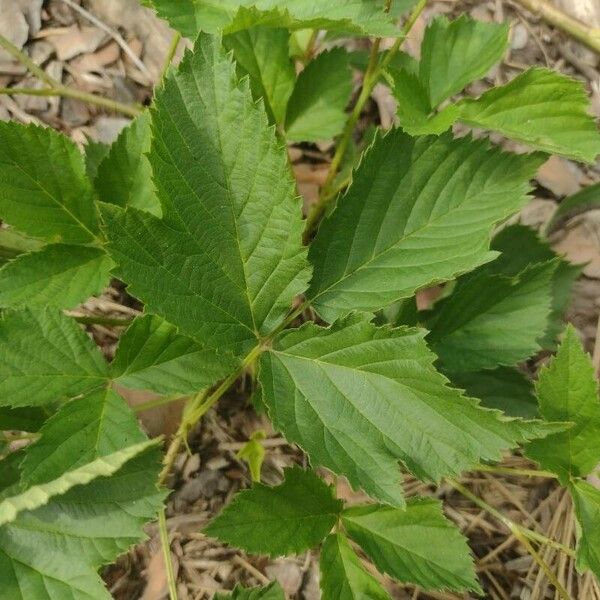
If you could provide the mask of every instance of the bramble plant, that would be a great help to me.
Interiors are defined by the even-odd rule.
[[[534,548],[547,543],[577,558],[577,568],[600,574],[600,492],[584,479],[600,462],[600,407],[593,367],[571,326],[563,333],[563,315],[578,269],[557,256],[544,239],[523,225],[498,227],[527,203],[531,180],[550,152],[590,163],[600,152],[600,138],[581,84],[549,69],[533,68],[475,98],[456,96],[503,58],[509,34],[507,25],[438,17],[426,27],[419,62],[399,50],[426,1],[402,0],[380,6],[368,0],[253,1],[150,0],[156,11],[184,36],[196,40],[177,68],[169,67],[149,109],[138,116],[110,148],[91,143],[83,156],[70,140],[51,129],[0,122],[0,216],[10,227],[0,230],[3,266],[0,270],[0,430],[4,431],[0,475],[0,580],[3,598],[28,600],[109,599],[97,570],[143,538],[143,524],[158,518],[165,547],[164,485],[189,432],[241,376],[252,374],[255,405],[266,410],[276,429],[305,452],[313,469],[289,468],[275,488],[257,482],[240,492],[204,532],[250,553],[281,556],[320,547],[321,589],[324,600],[390,599],[383,586],[363,565],[357,548],[386,576],[427,589],[482,592],[467,542],[436,499],[403,495],[402,471],[435,485],[444,480],[486,510],[493,510],[454,479],[466,470],[494,468],[507,450],[519,448],[571,492],[579,527],[576,551],[498,515],[539,562],[563,599],[569,596]],[[114,275],[146,309],[123,332],[114,360],[109,365],[77,319],[65,313],[104,288]],[[285,143],[337,139],[321,198],[303,219]],[[118,389],[155,391],[165,402],[188,397],[180,426],[161,457],[161,440],[148,440]],[[377,132],[364,152],[353,136],[361,113],[378,81],[389,86],[398,101],[399,128]],[[317,30],[374,38],[370,55],[338,48],[317,52]],[[342,476],[372,499],[365,505],[345,506],[314,468]],[[456,137],[450,127],[457,121],[480,130],[493,131],[529,146],[531,153],[504,152],[483,135]],[[515,366],[541,351],[558,349],[556,357],[542,370],[535,388]],[[282,600],[284,591],[275,583],[261,589],[238,589],[216,598]],[[417,311],[415,293],[446,281],[443,297],[427,311]],[[264,449],[257,434],[242,453],[258,481]],[[353,69],[363,70],[362,86],[349,114]],[[382,36],[397,38],[391,49],[379,52]],[[400,30],[395,20],[416,3]],[[14,450],[15,430],[28,444]],[[171,599],[178,594],[169,572]]]

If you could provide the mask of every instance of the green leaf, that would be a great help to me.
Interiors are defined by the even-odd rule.
[[[36,485],[58,478],[63,472],[75,470],[99,457],[106,456],[123,448],[143,442],[146,438],[140,429],[135,416],[122,398],[112,390],[104,388],[89,393],[81,398],[70,401],[59,409],[44,425],[40,430],[41,438],[34,444],[28,447],[25,460],[22,467],[23,477],[29,485]]]
[[[49,128],[30,125],[25,126],[12,122],[0,122],[0,218],[26,234],[52,242],[77,243],[87,243],[95,241],[99,231],[97,213],[93,200],[93,192],[86,175],[83,157],[74,143],[66,137]]]
[[[285,596],[283,590],[278,582],[273,582],[266,586],[258,588],[244,588],[238,585],[232,592],[227,594],[217,593],[215,596],[215,600],[285,600]]]
[[[492,370],[485,370],[468,373],[453,373],[449,375],[453,385],[464,390],[467,395],[481,400],[484,407],[500,410],[508,416],[526,418],[534,418],[538,417],[537,402],[533,392],[533,384],[524,374],[514,368],[506,367],[499,367]]]
[[[84,147],[84,152],[85,168],[87,176],[90,181],[93,181],[96,177],[98,170],[100,164],[108,154],[110,152],[111,146],[107,144],[93,140],[88,138]]]
[[[314,466],[324,466],[336,473],[347,477],[354,488],[361,488],[377,499],[398,506],[404,505],[398,466],[399,460],[419,478],[438,482],[442,476],[457,474],[483,460],[498,460],[502,451],[535,434],[526,423],[502,418],[501,413],[480,408],[476,401],[447,386],[447,380],[433,368],[434,357],[424,342],[425,331],[405,328],[376,327],[355,315],[326,329],[309,322],[299,329],[283,333],[276,339],[271,350],[261,356],[260,378],[266,404],[274,424],[290,442],[296,443],[307,452]]]
[[[96,572],[101,565],[111,561],[143,537],[142,525],[154,517],[161,505],[164,493],[158,490],[155,483],[160,466],[160,452],[156,442],[148,441],[140,430],[135,417],[122,398],[110,390],[102,389],[67,403],[41,428],[39,441],[25,449],[20,488],[10,499],[5,491],[0,507],[0,566],[2,573],[12,574],[3,579],[3,592],[12,599],[60,600],[70,598],[107,600],[111,597]]]
[[[153,143],[150,159],[164,215],[163,220],[131,208],[126,211],[107,205],[104,214],[110,254],[118,264],[121,278],[128,283],[130,292],[145,302],[148,311],[161,316],[178,327],[181,333],[199,340],[206,346],[245,352],[255,345],[257,336],[268,333],[281,322],[295,296],[304,290],[309,276],[305,250],[301,244],[302,221],[300,207],[285,150],[269,126],[263,109],[252,98],[247,80],[238,81],[234,65],[225,54],[218,39],[201,34],[193,54],[187,53],[177,72],[168,76],[163,87],[157,91],[153,113]]]
[[[393,85],[393,93],[398,102],[397,112],[402,129],[411,136],[432,134],[438,135],[447,131],[457,118],[457,110],[454,105],[450,105],[436,114],[431,114],[432,110],[427,90],[417,74],[404,69],[399,70],[392,70]]]
[[[77,323],[54,309],[39,310],[5,311],[0,319],[0,406],[36,406],[76,396],[103,385],[107,379],[107,365],[99,350]]]
[[[513,155],[491,148],[486,140],[454,139],[450,136],[412,138],[397,129],[382,137],[378,137],[354,174],[353,183],[334,211],[321,225],[308,257],[314,265],[314,274],[308,294],[319,313],[329,321],[352,310],[374,311],[413,294],[420,288],[452,278],[492,259],[494,255],[487,250],[493,225],[517,210],[527,201],[528,182],[543,161],[542,155]]]
[[[108,284],[113,263],[102,249],[91,247],[58,244],[45,246],[41,251],[21,255],[4,265],[0,270],[0,307],[18,308],[25,305],[31,308],[42,308],[48,306],[60,308],[71,308],[98,293]]]
[[[285,123],[286,137],[291,141],[317,141],[331,139],[342,132],[347,118],[345,111],[352,89],[352,76],[346,51],[340,47],[330,51],[324,52],[308,64],[299,76],[289,101]]]
[[[33,252],[40,250],[44,247],[44,243],[39,240],[29,237],[12,228],[3,228],[0,228],[0,265],[11,259],[15,258],[20,255],[27,252]]]
[[[555,260],[558,256],[546,241],[541,239],[533,229],[520,225],[513,225],[503,229],[494,237],[491,247],[501,253],[500,257],[494,261],[486,265],[487,272],[513,276],[518,275],[531,265],[543,263],[551,260]],[[565,325],[564,315],[571,298],[573,284],[581,273],[582,267],[570,263],[560,259],[552,279],[552,303],[546,331],[538,341],[544,349],[555,350],[557,340]]]
[[[156,316],[145,315],[135,319],[121,337],[114,360],[111,364],[111,375],[115,382],[127,388],[143,389],[162,394],[192,394],[212,385],[232,372],[239,365],[233,356],[210,349],[206,349],[190,338],[179,334],[176,327]]]
[[[101,201],[123,207],[130,206],[149,212],[154,215],[160,216],[161,210],[152,179],[152,170],[146,154],[150,151],[151,141],[150,116],[146,110],[132,122],[129,126],[122,130],[116,141],[112,144],[108,153],[98,166],[97,175],[93,180],[98,196]]]
[[[347,509],[342,516],[342,521],[350,537],[358,543],[379,570],[403,582],[416,584],[426,589],[470,590],[483,593],[476,578],[473,562],[466,539],[462,536],[456,526],[445,518],[439,501],[422,498],[414,498],[409,501],[405,510],[380,505],[362,506]]]
[[[114,474],[127,462],[152,446],[155,442],[149,440],[119,450],[86,463],[71,470],[63,472],[55,478],[41,484],[33,485],[19,495],[3,498],[0,504],[0,527],[15,521],[21,512],[34,510],[47,504],[53,497],[64,494],[76,486],[86,484],[99,477],[107,477]],[[2,551],[1,540],[0,542],[0,555]]]
[[[309,549],[321,542],[335,524],[343,506],[342,501],[335,499],[332,489],[311,471],[307,471],[294,467],[285,470],[283,483],[275,487],[257,484],[250,489],[238,493],[233,500],[204,530],[206,534],[250,552],[276,556],[299,553]]]
[[[159,16],[167,20],[173,28],[190,38],[195,38],[199,31],[214,33],[222,29],[228,32],[235,31],[260,24],[291,29],[326,29],[363,35],[386,36],[398,36],[399,32],[392,18],[383,12],[383,2],[374,2],[370,0],[336,0],[335,4],[327,0],[261,0],[222,0],[217,3],[207,0],[145,0],[147,4],[155,8]]]
[[[524,142],[535,148],[545,152],[564,155],[582,161],[593,162],[600,152],[600,137],[595,120],[588,114],[589,100],[582,84],[564,75],[543,68],[531,68],[516,77],[508,84],[490,89],[479,98],[463,100],[457,105],[460,109],[460,120],[475,127],[497,131],[508,137]]]
[[[585,481],[581,480],[574,480],[569,485],[578,525],[577,562],[577,570],[582,571],[589,569],[600,579],[600,491]]]
[[[471,82],[484,76],[494,64],[501,60],[507,46],[509,27],[508,23],[500,24],[477,21],[464,16],[450,22],[444,15],[432,20],[425,32],[421,49],[421,58],[419,72],[419,78],[428,94],[430,108],[436,108],[441,102],[459,92]]]
[[[67,598],[86,600],[110,600],[111,596],[96,571],[102,565],[110,562],[144,537],[143,525],[153,518],[162,504],[163,493],[158,491],[155,483],[160,463],[160,452],[153,442],[147,441],[97,459],[50,482],[32,487],[16,500],[3,499],[0,510],[3,517],[11,518],[16,510],[46,504],[34,510],[23,510],[11,522],[0,527],[0,570],[3,574],[2,593],[12,600],[63,600]],[[143,449],[151,444],[155,447],[139,454]],[[80,485],[86,481],[92,481],[86,485]],[[125,463],[117,472],[118,465]]]
[[[0,408],[0,430],[10,430],[30,432],[37,432],[44,422],[47,416],[44,411],[40,408],[29,407],[25,408]]]
[[[557,225],[567,218],[569,218],[586,211],[600,207],[600,182],[593,185],[588,186],[575,194],[561,201],[551,220],[547,226],[548,232],[556,229]]]
[[[289,55],[289,34],[286,29],[278,28],[254,27],[228,35],[223,38],[223,43],[226,48],[233,51],[239,75],[248,75],[250,79],[250,87],[254,98],[264,100],[267,113],[272,123],[282,124],[284,120],[287,104],[295,84],[296,78],[295,69]]]
[[[528,358],[541,349],[538,340],[545,334],[551,310],[552,298],[552,280],[558,265],[557,260],[534,265],[526,270],[518,278],[486,273],[485,265],[481,272],[475,273],[458,283],[451,296],[436,303],[434,310],[425,325],[431,330],[428,340],[446,370],[451,372],[472,371],[514,365]]]
[[[564,484],[572,477],[583,477],[592,471],[600,461],[600,402],[598,398],[598,387],[591,358],[583,349],[576,330],[568,325],[565,336],[556,356],[549,365],[541,370],[536,387],[540,413],[547,421],[559,421],[570,422],[574,425],[566,431],[549,436],[546,440],[532,442],[527,449],[527,455],[539,462],[542,468],[555,472]]]
[[[0,457],[0,499],[13,493],[13,490],[17,492],[19,491],[18,485],[20,478],[20,465],[24,455],[23,449],[9,453],[6,457]]]
[[[337,533],[329,535],[321,549],[320,561],[322,600],[352,600],[356,599],[369,600],[390,600],[390,596],[373,576],[365,570],[360,560],[343,534]]]

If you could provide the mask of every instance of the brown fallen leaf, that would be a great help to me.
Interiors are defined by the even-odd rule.
[[[169,437],[175,433],[180,422],[185,400],[184,398],[168,404],[140,412],[139,417],[145,429],[152,438],[161,435]],[[151,392],[140,390],[133,390],[116,385],[114,389],[126,400],[130,407],[134,408],[139,405],[160,398],[160,395]]]
[[[573,163],[563,158],[556,156],[551,156],[539,169],[536,178],[539,183],[554,194],[559,197],[571,195],[579,191],[583,175],[580,169]]]
[[[69,60],[81,54],[94,53],[107,38],[106,33],[95,27],[79,27],[75,25],[66,28],[60,28],[53,30],[44,32],[44,36],[54,47],[58,58],[64,61]]]
[[[99,50],[91,54],[85,54],[74,59],[70,64],[72,69],[79,73],[83,73],[102,70],[105,67],[117,61],[120,56],[120,49],[116,41],[112,41]]]
[[[14,0],[0,0],[0,33],[19,49],[22,49],[28,38],[29,32],[29,25],[24,15],[19,3]],[[13,63],[13,58],[5,51],[0,49],[0,63]]]
[[[569,224],[565,236],[553,245],[555,251],[564,254],[571,263],[578,264],[585,264],[583,274],[591,278],[600,279],[600,210],[594,210],[573,219]]]

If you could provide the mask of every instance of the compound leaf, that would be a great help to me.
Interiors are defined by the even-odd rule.
[[[330,216],[324,220],[310,249],[309,257],[314,267],[314,274],[308,294],[319,313],[329,321],[352,310],[375,311],[400,299],[411,296],[420,288],[452,278],[490,260],[494,255],[488,249],[492,226],[517,210],[526,202],[530,179],[543,161],[542,155],[513,155],[491,148],[486,140],[453,139],[451,135],[413,138],[397,129],[382,137],[378,137],[354,174],[353,183]]]
[[[51,129],[32,125],[26,126],[11,122],[0,122],[0,218],[26,234],[52,242],[76,243],[89,243],[96,240],[99,230],[98,218],[91,185],[87,179],[83,157],[74,143],[66,137]]]
[[[152,179],[152,170],[146,154],[150,151],[151,141],[150,116],[147,110],[139,116],[127,127],[122,130],[117,139],[111,146],[107,154],[97,167],[97,174],[93,181],[98,196],[101,201],[123,207],[132,206],[158,216],[162,213]]]
[[[437,107],[442,101],[459,92],[471,82],[484,76],[494,64],[501,60],[508,43],[509,23],[500,24],[477,21],[464,16],[450,22],[445,16],[440,16],[431,21],[425,32],[421,49],[421,58],[419,70],[419,78],[428,94],[430,110]]]
[[[0,405],[17,407],[41,405],[85,393],[106,383],[107,377],[107,365],[99,350],[77,323],[57,310],[48,309],[36,311],[28,310],[4,312],[0,319]]]
[[[162,394],[190,394],[203,389],[224,378],[236,368],[237,362],[233,356],[210,349],[205,349],[192,339],[178,333],[176,327],[156,316],[145,315],[135,319],[121,337],[114,360],[111,364],[111,375],[115,382],[127,388],[143,389]]]
[[[481,594],[481,589],[476,577],[472,558],[466,541],[454,524],[445,518],[439,501],[422,498],[414,498],[408,501],[405,510],[379,505],[361,506],[348,509],[342,514],[342,521],[350,537],[357,542],[381,572],[386,573],[402,582],[417,584],[425,589],[472,590]]]
[[[289,55],[289,33],[286,29],[278,28],[254,27],[228,35],[223,38],[223,43],[226,48],[233,51],[239,75],[248,75],[250,79],[250,88],[255,99],[263,98],[270,122],[280,124],[284,121],[287,104],[295,84],[296,78],[295,69]]]
[[[420,479],[439,481],[441,477],[458,473],[483,460],[497,460],[504,449],[514,446],[525,438],[539,433],[538,425],[504,418],[499,412],[480,408],[476,401],[447,386],[448,381],[432,367],[435,358],[424,342],[425,331],[406,328],[379,328],[355,315],[326,329],[312,323],[280,335],[270,350],[261,356],[260,378],[265,401],[274,424],[290,440],[306,450],[314,467],[320,465],[348,478],[353,487],[363,489],[377,499],[398,506],[404,505],[398,466],[399,460]]]
[[[462,100],[458,105],[460,112],[459,120],[475,127],[497,131],[508,137],[524,142],[535,148],[545,152],[559,154],[592,163],[600,152],[600,136],[594,119],[587,113],[589,102],[582,84],[566,76],[547,69],[531,68],[504,85],[490,89],[477,99]]]
[[[343,130],[347,117],[344,109],[348,103],[352,89],[352,77],[349,65],[349,58],[345,49],[337,48],[323,53],[308,64],[299,76],[288,104],[285,126],[287,139],[291,141],[317,141],[330,139],[338,135]]]
[[[162,220],[132,208],[125,210],[107,204],[104,213],[110,253],[119,266],[120,277],[129,284],[131,292],[144,301],[149,311],[165,318],[179,328],[180,332],[200,340],[206,346],[245,352],[255,345],[257,335],[267,333],[281,322],[295,296],[304,290],[309,274],[305,250],[301,244],[302,223],[299,202],[284,149],[269,126],[263,108],[253,100],[247,80],[238,81],[234,65],[225,54],[218,39],[201,34],[192,53],[187,53],[177,72],[170,74],[156,95],[153,113],[153,142],[150,159],[164,216]]]
[[[342,509],[342,502],[334,497],[332,489],[311,471],[306,471],[296,467],[285,470],[283,483],[274,487],[259,484],[237,494],[232,502],[205,528],[205,533],[250,552],[275,556],[300,553],[313,547],[322,541],[334,525]]]
[[[291,29],[326,29],[364,35],[387,36],[398,36],[399,32],[390,16],[385,14],[382,2],[374,2],[370,0],[337,0],[334,4],[327,0],[313,0],[309,2],[302,0],[225,0],[215,3],[210,0],[145,0],[147,4],[154,7],[158,14],[184,35],[193,39],[200,31],[215,33],[222,30],[228,33],[260,24]]]
[[[541,349],[538,341],[545,333],[550,315],[552,300],[552,280],[558,264],[555,260],[534,265],[515,278],[488,273],[485,265],[481,271],[470,275],[458,283],[452,295],[438,302],[426,325],[432,331],[427,338],[446,370],[451,372],[472,371],[514,365],[528,358]]]
[[[568,325],[564,339],[555,357],[550,364],[542,369],[536,387],[540,413],[547,421],[561,421],[574,423],[572,427],[563,432],[548,436],[547,440],[537,440],[531,443],[527,449],[527,454],[539,463],[545,469],[555,472],[564,484],[572,477],[583,477],[590,473],[600,462],[600,402],[598,398],[598,387],[591,358],[583,349],[576,330]]]
[[[588,569],[600,578],[600,491],[585,481],[577,479],[568,484],[572,497],[578,525],[577,560],[577,568],[581,571]]]
[[[49,306],[60,308],[71,308],[98,293],[108,284],[113,263],[101,248],[71,245],[51,244],[36,252],[20,255],[0,268],[0,307],[18,308],[25,305],[31,308],[42,308]]]
[[[366,571],[358,557],[351,547],[346,537],[342,534],[337,533],[329,535],[323,544],[320,556],[320,569],[321,575],[320,582],[322,593],[322,600],[352,600],[356,599],[369,600],[390,600],[390,596],[373,576]]]
[[[264,587],[244,588],[238,585],[231,593],[222,594],[218,592],[215,596],[215,600],[285,600],[285,595],[283,590],[278,582],[273,582]]]

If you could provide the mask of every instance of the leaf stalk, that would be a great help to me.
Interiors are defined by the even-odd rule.
[[[47,86],[41,89],[27,88],[0,88],[0,94],[11,95],[56,96],[70,98],[105,108],[111,111],[134,117],[138,116],[144,107],[136,105],[130,105],[65,86],[50,76],[24,53],[15,46],[5,37],[0,34],[0,47],[5,50]]]

